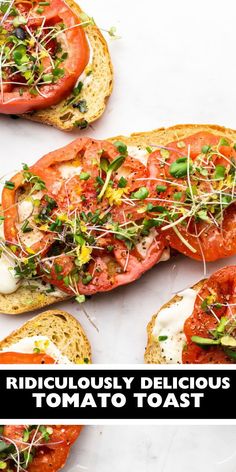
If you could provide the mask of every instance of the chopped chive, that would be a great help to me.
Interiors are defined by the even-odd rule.
[[[163,185],[157,185],[156,187],[156,191],[159,193],[165,192],[167,190],[167,186]]]
[[[168,336],[163,335],[158,337],[158,341],[162,342],[160,341],[166,341],[168,338]]]
[[[15,187],[15,183],[11,181],[6,181],[4,187],[5,188],[11,190],[13,190]]]
[[[137,191],[132,194],[132,196],[133,198],[141,200],[147,198],[149,194],[149,192],[147,188],[145,187],[141,187],[141,188],[137,190]]]
[[[82,180],[88,180],[90,176],[90,174],[86,172],[81,172],[79,177],[81,181]]]
[[[119,180],[118,185],[119,188],[125,188],[127,184],[127,180],[122,176]]]

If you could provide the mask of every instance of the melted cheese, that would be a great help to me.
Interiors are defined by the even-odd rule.
[[[54,359],[56,363],[61,364],[73,364],[68,358],[67,356],[63,355],[54,343],[46,336],[34,336],[28,337],[23,338],[17,342],[2,350],[4,352],[14,352],[30,354],[34,353],[34,349],[38,349],[42,352],[50,356]]]
[[[43,192],[39,191],[40,192],[35,193],[31,196],[27,198],[27,197],[22,200],[21,199],[18,203],[18,214],[19,222],[21,223],[25,221],[27,219],[29,219],[34,212],[34,200],[41,200],[43,195]]]
[[[28,280],[22,283],[23,286],[32,290],[32,293],[36,292],[43,293],[49,296],[52,296],[56,298],[64,298],[67,294],[59,289],[55,287],[55,290],[48,292],[48,290],[52,288],[51,287],[49,283],[44,283],[40,280],[33,279],[30,281]]]
[[[22,222],[29,218],[32,215],[34,207],[32,201],[30,200],[23,200],[18,203],[18,212],[19,222]]]
[[[159,261],[160,262],[164,262],[169,260],[170,258],[170,248],[165,248],[163,252]]]
[[[19,280],[14,274],[14,259],[7,254],[3,252],[2,253],[0,257],[0,293],[3,294],[8,294],[13,293],[16,291],[19,286]],[[4,227],[2,223],[0,226],[0,239],[4,239]]]
[[[22,233],[20,239],[21,237],[21,241],[25,246],[30,248],[32,246],[42,240],[44,236],[43,232],[37,229],[38,228],[33,228],[34,229],[30,232],[28,233]]]
[[[155,239],[157,233],[156,232],[154,228],[152,230],[151,228],[149,235],[146,236],[141,239],[140,242],[136,245],[136,249],[144,260],[147,255],[148,251],[150,248]]]
[[[190,316],[193,310],[197,292],[192,289],[187,289],[177,294],[182,298],[168,307],[161,309],[156,318],[156,319],[152,334],[155,338],[159,339],[160,336],[167,336],[166,341],[160,341],[161,354],[167,363],[182,363],[182,352],[186,337],[183,332],[184,321]]]
[[[137,146],[128,146],[127,148],[129,156],[134,158],[141,162],[142,164],[146,166],[147,165],[147,161],[149,154],[147,151],[147,150]]]
[[[15,292],[19,286],[19,280],[14,274],[14,262],[13,258],[12,258],[3,252],[1,255],[0,260],[0,293],[3,294],[10,294]]]
[[[60,172],[63,179],[67,180],[76,175],[80,175],[82,168],[81,166],[76,166],[72,164],[64,164],[60,166]]]

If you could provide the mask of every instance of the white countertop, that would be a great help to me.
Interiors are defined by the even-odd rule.
[[[147,130],[179,123],[215,123],[236,128],[235,94],[235,27],[236,9],[234,0],[222,1],[200,0],[194,3],[187,0],[148,0],[142,3],[132,0],[81,0],[80,5],[97,20],[98,26],[109,29],[114,24],[122,38],[117,41],[109,41],[115,72],[115,88],[104,116],[88,130],[87,134],[96,138],[104,138],[122,133]],[[140,427],[136,428],[126,427],[86,427],[75,447],[66,471],[75,472],[86,470],[93,472],[124,472],[132,470],[139,472],[212,472],[236,472],[236,457],[219,464],[235,452],[236,427]],[[93,350],[93,360],[97,363],[132,363],[142,362],[146,339],[146,325],[155,311],[177,291],[201,279],[203,275],[202,264],[180,257],[169,262],[160,264],[132,285],[120,288],[112,293],[95,296],[83,306],[99,330],[99,333],[86,317],[81,306],[70,302],[61,306],[79,318],[90,338]],[[0,117],[1,146],[1,175],[17,170],[21,162],[32,163],[44,154],[71,141],[78,133],[67,134],[43,125]],[[14,317],[1,315],[1,337],[6,335],[26,321],[31,315]],[[209,273],[227,263],[236,263],[236,258],[207,265]]]
[[[108,426],[104,427],[85,427],[73,448],[64,472],[192,472],[236,472],[236,454],[235,450],[236,440],[234,427],[203,426],[189,427],[157,427],[153,426],[131,427],[120,426],[114,427]]]

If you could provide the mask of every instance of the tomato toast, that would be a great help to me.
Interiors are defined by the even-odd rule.
[[[71,315],[65,312],[58,310],[51,310],[42,313],[27,322],[0,342],[0,364],[52,364],[56,363],[65,364],[78,364],[91,363],[91,349],[90,344],[79,322]]]
[[[235,195],[235,148],[236,132],[215,126],[201,125],[184,125],[165,129],[102,141],[86,138],[78,139],[66,146],[45,156],[30,168],[26,167],[5,184],[2,200],[4,239],[1,243],[5,267],[4,280],[9,272],[9,260],[15,267],[15,278],[10,287],[0,287],[2,312],[14,314],[30,310],[24,300],[30,296],[27,288],[35,287],[34,307],[49,303],[73,296],[81,303],[87,295],[110,290],[135,280],[158,262],[169,259],[170,247],[191,258],[206,262],[236,254]]]
[[[148,340],[145,356],[146,363],[152,363],[156,364],[167,363],[206,364],[222,364],[235,363],[236,359],[235,320],[236,274],[236,266],[228,266],[217,271],[207,279],[202,281],[190,288],[179,293],[161,308],[153,317],[147,328]]]
[[[1,441],[1,448],[0,457],[1,469],[10,470],[13,472],[17,471],[38,472],[56,472],[65,466],[71,447],[78,437],[83,426],[75,425],[36,425],[6,425],[1,427],[0,437]]]
[[[112,90],[113,76],[110,58],[106,42],[92,19],[85,14],[73,0],[50,0],[46,2],[14,1],[12,2],[2,2],[0,7],[1,27],[1,80],[0,113],[23,116],[24,118],[49,124],[63,130],[71,130],[76,127],[83,129],[101,115],[105,109],[106,101]]]

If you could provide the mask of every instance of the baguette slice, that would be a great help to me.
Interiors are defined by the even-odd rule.
[[[66,106],[67,101],[71,95],[55,106],[34,112],[20,115],[29,120],[44,123],[55,127],[64,131],[70,131],[77,127],[82,129],[99,118],[105,110],[107,99],[111,95],[113,87],[113,70],[108,48],[107,43],[96,25],[90,25],[84,28],[93,52],[92,69],[91,79],[83,88],[79,96],[79,100],[86,100],[88,111],[85,113],[81,113],[78,108],[73,108],[73,106]],[[75,14],[79,15],[82,11],[75,1],[71,0],[66,0],[68,4]]]
[[[157,317],[161,310],[168,308],[172,306],[177,302],[183,298],[177,294],[170,300],[161,307],[157,313],[153,316],[151,320],[147,326],[147,335],[148,337],[147,342],[147,346],[145,350],[144,359],[146,364],[165,364],[167,363],[162,354],[161,345],[158,340],[153,334],[153,331]],[[196,295],[201,288],[205,280],[201,280],[201,281],[197,283],[193,286],[191,288],[196,291]],[[174,312],[172,316],[175,316]]]
[[[178,125],[167,128],[161,128],[147,132],[134,133],[129,136],[119,136],[108,138],[108,141],[113,142],[120,140],[124,142],[128,146],[134,147],[145,150],[147,146],[164,145],[168,144],[173,140],[180,139],[180,140],[200,131],[208,131],[214,134],[227,137],[236,141],[236,130],[233,130],[215,125],[207,125],[187,124],[185,125]],[[0,295],[0,312],[6,314],[11,314],[15,315],[35,310],[70,298],[66,294],[60,297],[56,297],[39,293],[32,293],[28,288],[19,288],[17,291],[9,295]]]
[[[16,292],[5,295],[0,293],[0,313],[7,314],[16,315],[40,309],[44,308],[46,306],[54,304],[71,298],[69,295],[65,294],[60,296],[53,296],[52,294],[48,294],[40,290],[32,292],[33,291],[26,287],[19,287]]]
[[[91,349],[90,344],[80,324],[73,316],[66,312],[58,310],[50,310],[44,312],[28,321],[15,331],[0,342],[0,352],[5,348],[10,348],[11,345],[16,343],[23,338],[39,335],[46,336],[54,343],[63,355],[67,356],[70,361],[76,364],[91,363]]]

